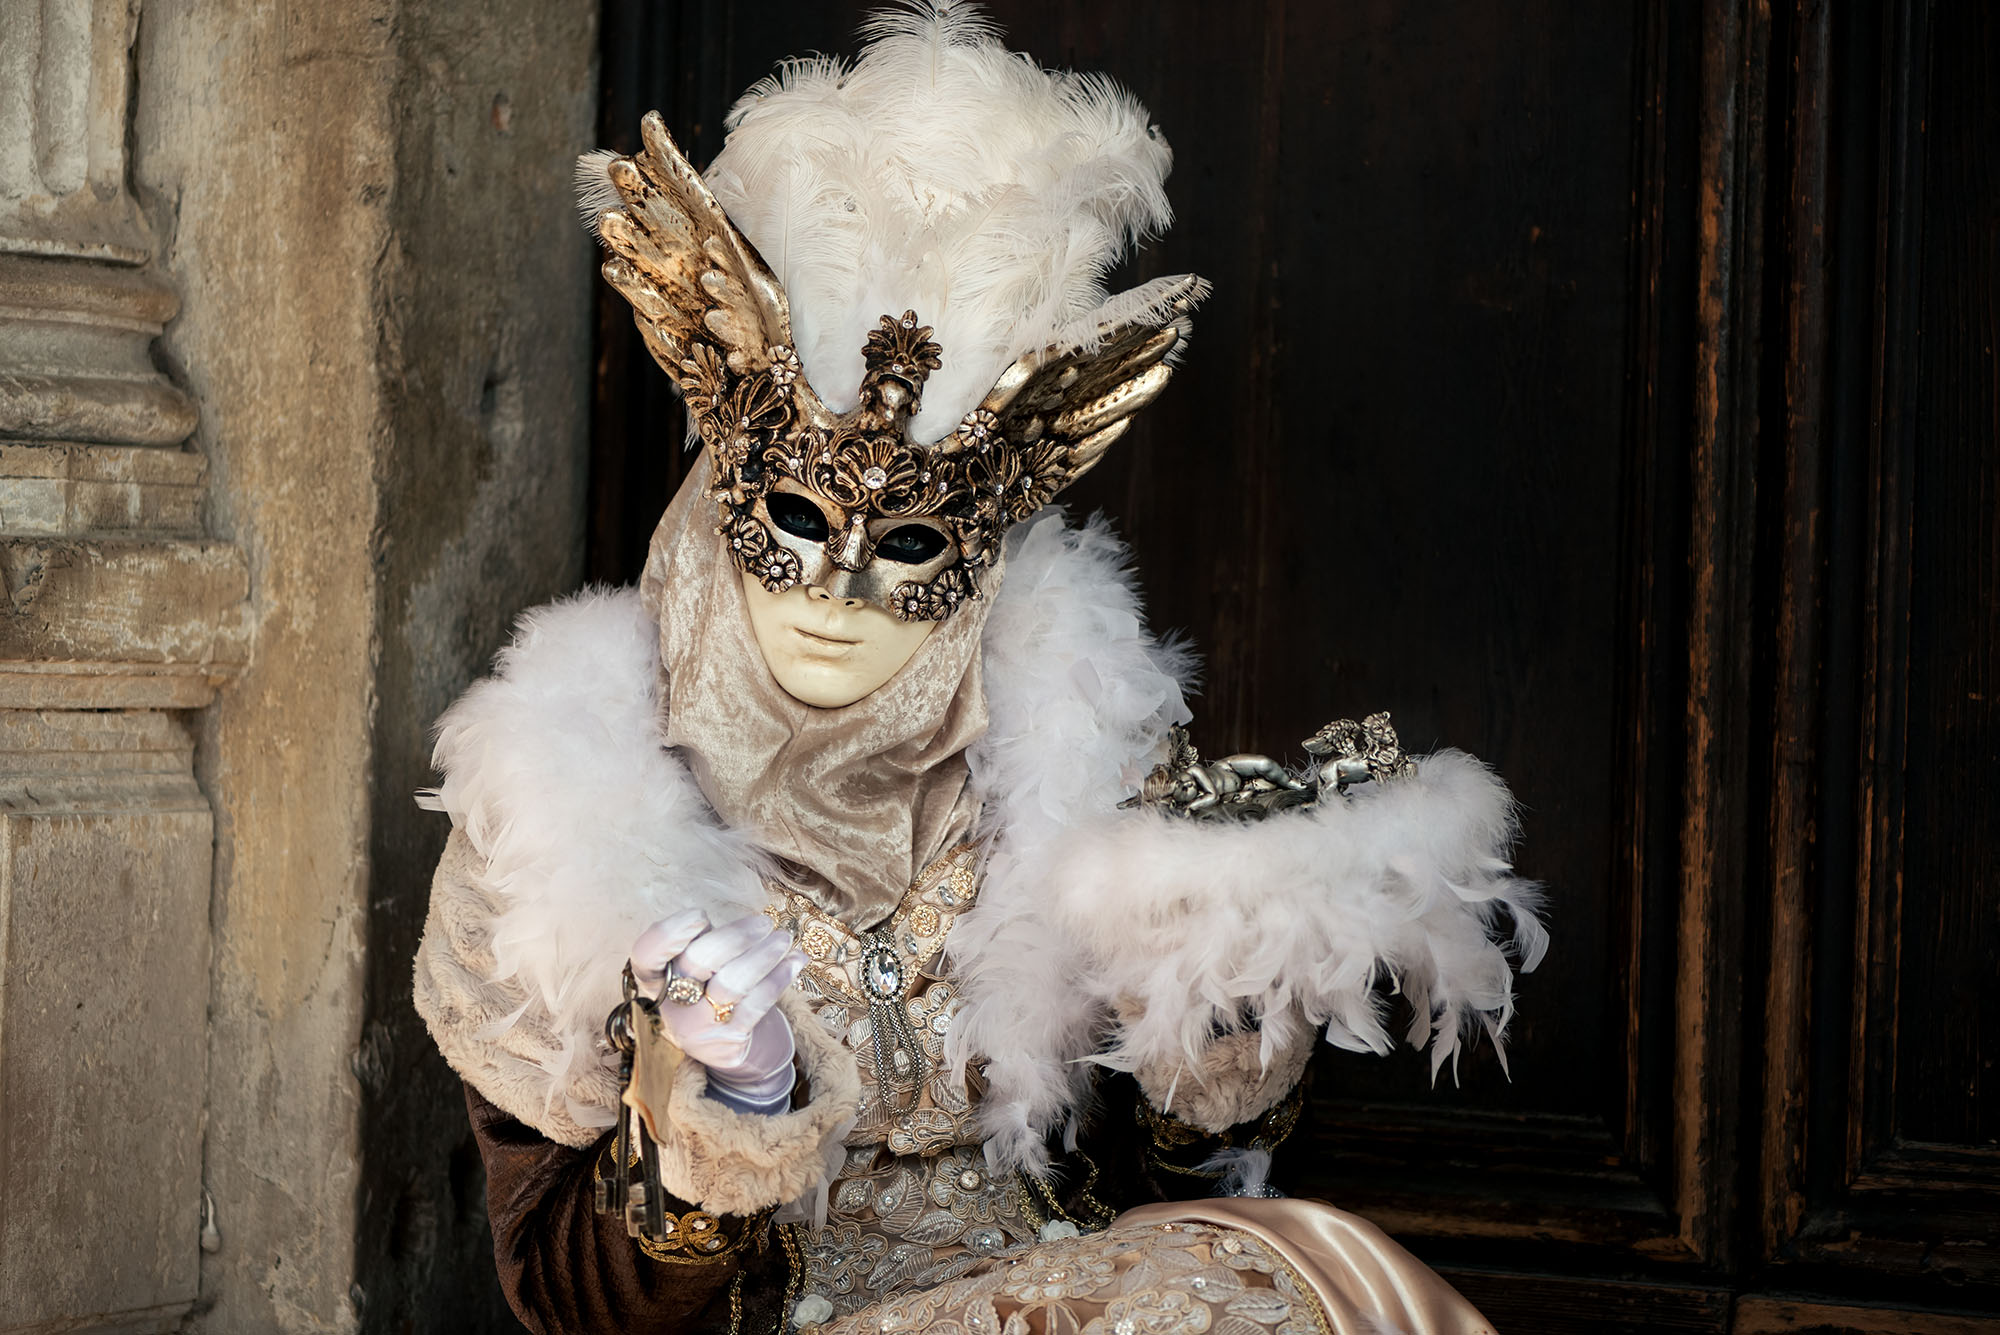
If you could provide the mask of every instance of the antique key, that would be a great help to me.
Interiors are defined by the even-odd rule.
[[[622,1214],[629,1235],[659,1239],[665,1232],[665,1192],[661,1182],[657,1129],[682,1054],[667,1038],[657,1014],[657,1003],[641,994],[628,961],[623,976],[624,1001],[607,1016],[605,1031],[608,1042],[619,1055],[620,1105],[613,1148],[614,1170],[612,1181],[598,1183],[595,1202],[599,1212]],[[640,1176],[636,1182],[632,1177],[635,1135]]]

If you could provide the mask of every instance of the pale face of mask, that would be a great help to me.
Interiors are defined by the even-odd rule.
[[[782,593],[771,593],[756,576],[744,573],[742,583],[752,629],[766,665],[782,689],[806,705],[831,709],[853,704],[886,684],[910,659],[939,623],[932,621],[903,621],[869,600],[853,597],[836,597],[818,585],[798,585]]]

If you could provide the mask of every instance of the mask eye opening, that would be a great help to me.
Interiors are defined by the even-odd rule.
[[[806,497],[791,492],[771,492],[764,499],[764,505],[772,523],[785,532],[808,541],[824,542],[830,533],[826,516],[819,506]]]
[[[884,559],[905,565],[923,565],[939,555],[946,549],[949,541],[946,535],[938,529],[923,524],[903,524],[882,535],[875,543],[875,554]]]

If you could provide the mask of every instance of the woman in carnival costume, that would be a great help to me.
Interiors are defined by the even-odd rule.
[[[859,59],[794,61],[739,102],[717,161],[698,175],[653,115],[637,155],[589,154],[579,165],[586,213],[653,355],[682,391],[705,454],[659,523],[639,589],[585,595],[529,613],[497,667],[441,720],[433,804],[453,818],[416,967],[418,1008],[465,1087],[485,1165],[499,1274],[512,1305],[535,1331],[1337,1332],[1490,1330],[1458,1294],[1366,1222],[1268,1187],[1269,1152],[1291,1130],[1313,1041],[1386,1052],[1387,991],[1409,1008],[1405,1035],[1442,1065],[1481,1026],[1498,1042],[1511,1009],[1512,963],[1532,967],[1543,946],[1528,886],[1510,876],[1511,802],[1502,783],[1467,755],[1401,756],[1384,718],[1331,726],[1307,746],[1321,763],[1301,776],[1254,756],[1204,763],[1187,740],[1186,658],[1148,633],[1116,539],[1049,506],[1164,388],[1205,285],[1188,275],[1108,296],[1101,279],[1129,244],[1166,226],[1169,150],[1133,98],[1101,78],[1040,70],[962,4],[877,17]]]

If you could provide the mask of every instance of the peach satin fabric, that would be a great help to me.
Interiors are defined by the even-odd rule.
[[[1495,1335],[1494,1327],[1451,1286],[1370,1222],[1319,1202],[1299,1199],[1218,1198],[1143,1206],[1120,1215],[1117,1226],[1181,1222],[1209,1224],[1250,1233],[1280,1255],[1311,1285],[1324,1310],[1333,1335],[1377,1335],[1385,1329],[1412,1335]]]

